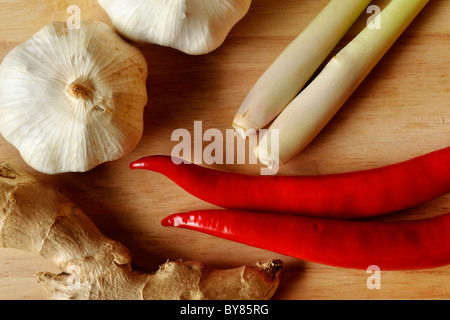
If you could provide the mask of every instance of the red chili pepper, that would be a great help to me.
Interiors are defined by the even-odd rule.
[[[169,156],[152,156],[144,158],[130,164],[131,169],[145,169],[158,172],[165,175],[191,194],[205,201],[224,208],[286,213],[332,218],[354,218],[375,216],[405,209],[435,198],[450,192],[450,147],[443,149],[403,162],[373,169],[339,174],[300,176],[256,176],[225,172],[190,164],[175,164]]]
[[[325,219],[270,213],[247,212],[234,210],[201,210],[171,215],[162,220],[162,225],[191,229],[219,237],[309,261],[333,266],[358,269],[366,269],[371,265],[376,265],[383,270],[413,270],[437,267],[450,264],[450,214],[419,220],[391,222],[356,221]]]

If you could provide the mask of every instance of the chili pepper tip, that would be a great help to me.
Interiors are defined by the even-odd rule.
[[[174,226],[174,221],[171,216],[169,216],[161,220],[161,225],[167,227]]]

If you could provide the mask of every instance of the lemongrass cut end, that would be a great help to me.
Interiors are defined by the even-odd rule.
[[[243,139],[246,139],[248,135],[247,136],[247,131],[246,129],[241,127],[237,125],[233,122],[232,126],[239,134]]]
[[[256,158],[269,169],[272,170],[276,168],[279,168],[281,164],[280,161],[279,157],[276,156],[268,152],[266,148],[262,148],[256,147],[252,150]]]

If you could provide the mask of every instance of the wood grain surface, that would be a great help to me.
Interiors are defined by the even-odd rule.
[[[155,173],[129,170],[127,164],[141,157],[156,154],[169,154],[177,142],[171,141],[172,131],[183,127],[193,133],[194,121],[202,121],[203,129],[216,128],[225,133],[243,99],[258,78],[290,41],[294,39],[326,4],[328,0],[254,0],[248,15],[234,27],[223,45],[209,55],[189,56],[175,50],[154,45],[139,45],[149,64],[148,90],[149,102],[145,112],[145,131],[141,142],[133,152],[119,160],[104,164],[86,173],[72,173],[50,176],[34,171],[25,164],[16,149],[0,136],[0,159],[15,161],[44,181],[60,187],[97,225],[105,235],[122,243],[133,253],[135,269],[151,272],[168,259],[199,260],[217,268],[230,268],[272,258],[282,259],[284,263],[280,286],[273,299],[450,299],[450,266],[434,269],[403,272],[381,272],[381,289],[369,289],[366,284],[369,274],[364,270],[341,269],[308,262],[187,230],[161,227],[160,220],[171,213],[215,207],[192,196],[161,175]],[[405,160],[450,145],[450,0],[432,0],[425,8],[338,113],[307,149],[280,169],[279,175],[324,174],[372,168]],[[110,24],[109,18],[94,0],[0,0],[0,61],[14,47],[29,38],[48,22],[65,21],[70,15],[65,11],[69,5],[79,5],[83,19],[96,19]],[[36,273],[43,271],[57,272],[56,267],[39,256],[13,249],[0,249],[0,299],[46,299],[44,290],[36,280]],[[450,194],[413,208],[377,219],[394,220],[420,218],[450,212]],[[210,166],[220,170],[258,174],[262,164],[226,164]],[[369,15],[364,13],[338,45],[335,52],[353,38],[365,24]],[[389,1],[372,1],[382,7]]]

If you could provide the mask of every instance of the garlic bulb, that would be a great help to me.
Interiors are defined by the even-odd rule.
[[[147,73],[147,63],[141,52],[121,38],[111,27],[101,22],[83,21],[79,29],[68,29],[65,22],[54,22],[44,27],[31,38],[13,49],[4,59],[0,67],[0,132],[4,138],[18,149],[25,162],[38,171],[49,174],[87,171],[104,162],[118,159],[133,150],[140,140],[143,132],[143,111],[147,101],[146,81]]]
[[[192,55],[206,54],[216,49],[223,43],[233,26],[246,15],[251,4],[251,0],[97,0],[109,16],[114,26],[122,36],[135,42],[142,42],[153,43],[174,48]]]

